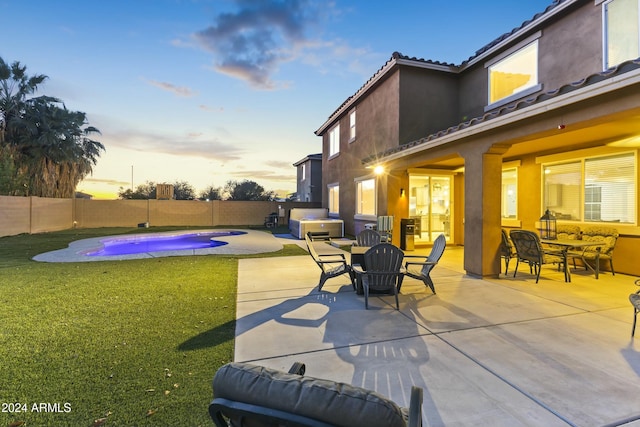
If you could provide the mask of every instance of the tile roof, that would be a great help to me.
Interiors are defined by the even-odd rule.
[[[560,5],[577,1],[575,0],[553,0],[551,4],[543,11],[535,15],[530,19],[523,22],[520,26],[513,29],[509,32],[505,33],[475,52],[475,54],[459,65],[421,58],[407,56],[397,51],[392,54],[390,59],[378,70],[357,90],[355,94],[349,97],[330,115],[326,121],[315,133],[319,135],[326,130],[327,125],[337,118],[344,108],[349,105],[351,101],[355,99],[365,92],[373,83],[379,79],[400,60],[413,62],[417,66],[432,66],[440,69],[444,68],[456,72],[477,58],[486,53],[535,21]]]
[[[486,113],[482,116],[474,118],[429,135],[423,138],[403,144],[388,150],[368,157],[362,160],[364,164],[375,162],[391,155],[428,142],[470,127],[533,105],[571,92],[620,75],[631,71],[640,69],[640,58],[626,61],[616,66],[602,72],[592,74],[587,77],[577,81],[564,85],[557,89],[537,94],[527,98],[520,100],[514,102]]]

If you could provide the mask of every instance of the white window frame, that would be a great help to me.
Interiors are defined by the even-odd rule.
[[[578,203],[579,213],[576,218],[568,219],[569,221],[582,222],[590,224],[606,224],[616,220],[616,224],[631,225],[636,225],[638,221],[637,199],[638,195],[637,174],[637,152],[618,152],[613,153],[579,157],[579,156],[564,159],[561,161],[541,163],[542,169],[542,176],[541,189],[542,193],[541,202],[542,200],[541,213],[547,208],[544,204],[548,197],[545,193],[547,186],[545,168],[560,165],[567,165],[572,164],[577,166],[579,171],[579,184]],[[585,218],[588,216],[585,212],[587,210],[586,205],[599,204],[601,209],[602,206],[612,206],[617,204],[611,200],[619,198],[619,191],[613,190],[601,193],[599,201],[586,200],[587,188],[597,188],[597,185],[587,182],[587,163],[591,161],[605,160],[608,158],[625,155],[633,157],[634,170],[632,175],[633,182],[627,183],[633,187],[633,194],[631,198],[627,203],[628,209],[633,209],[629,216],[632,216],[631,220],[624,221],[624,218],[606,218],[600,221]],[[565,198],[564,190],[560,194],[560,197]],[[620,211],[620,207],[615,207]]]
[[[501,216],[502,220],[517,220],[518,216],[518,179],[520,162],[510,162],[503,164],[502,175],[501,202]],[[512,171],[515,175],[515,188],[512,194],[507,192],[509,191],[505,186],[504,181],[504,177],[505,173]],[[506,205],[512,195],[516,200],[512,203],[515,207],[515,212],[514,216],[506,216],[505,213],[508,213],[509,208]],[[507,193],[504,193],[506,189]]]
[[[330,158],[339,154],[340,150],[340,125],[338,122],[329,132],[329,156]]]
[[[635,59],[640,56],[640,4],[638,4],[640,0],[635,0],[637,9],[635,28],[636,35],[635,46],[636,51],[627,58],[626,57],[613,63],[610,61],[609,38],[609,18],[608,10],[609,6],[617,1],[623,1],[621,0],[609,0],[602,3],[602,24],[603,34],[602,38],[603,42],[603,70],[606,70],[627,60]],[[625,46],[629,46],[629,40],[618,41]],[[621,34],[628,34],[631,32],[626,29]]]
[[[378,185],[376,176],[368,176],[355,179],[356,193],[355,202],[356,202],[354,218],[362,220],[377,220],[377,189]],[[363,184],[369,185],[373,184],[373,190],[368,190],[373,192],[373,205],[370,211],[363,212],[362,188]]]
[[[543,34],[539,31],[491,60],[486,62],[484,66],[487,70],[487,106],[483,109],[486,111],[496,108],[542,90],[543,85],[539,83],[539,53],[538,40]],[[534,82],[520,88],[510,95],[504,97],[493,101],[491,99],[491,73],[494,68],[498,66],[503,65],[508,61],[513,60],[526,49],[535,47],[536,58],[534,78]]]
[[[356,137],[356,111],[354,108],[349,114],[350,135],[349,142],[351,142],[355,141]]]
[[[330,216],[339,216],[339,183],[332,183],[327,185],[328,195],[328,210]]]

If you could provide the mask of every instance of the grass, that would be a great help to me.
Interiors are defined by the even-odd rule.
[[[238,256],[193,256],[85,263],[38,263],[30,260],[35,254],[66,247],[70,241],[89,237],[142,231],[138,229],[92,229],[0,238],[0,387],[0,426],[175,426],[211,426],[206,407],[212,396],[211,380],[217,368],[233,359]],[[261,256],[287,256],[307,253],[296,245],[286,245],[282,251]],[[20,412],[7,413],[10,405],[19,404]],[[165,231],[172,228],[155,228],[146,231]]]

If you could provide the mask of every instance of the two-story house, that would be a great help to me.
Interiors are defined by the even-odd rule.
[[[460,65],[408,57],[396,52],[353,96],[347,98],[315,133],[323,138],[323,205],[345,221],[345,233],[356,234],[380,215],[394,215],[394,228],[399,228],[401,218],[416,219],[416,245],[427,244],[443,232],[451,244],[464,244],[464,266],[469,275],[494,276],[500,273],[499,247],[501,227],[532,229],[546,209],[553,211],[560,223],[564,221],[578,224],[613,223],[621,234],[616,247],[616,271],[640,274],[637,182],[639,175],[637,161],[640,144],[640,61],[639,0],[556,0],[544,11],[480,49]],[[394,243],[398,244],[398,233],[394,233]]]
[[[298,201],[319,203],[322,202],[322,153],[308,155],[293,164],[296,168],[297,174],[297,187],[296,196]]]

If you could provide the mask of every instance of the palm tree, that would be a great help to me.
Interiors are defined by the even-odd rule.
[[[48,197],[74,197],[76,185],[93,170],[99,156],[106,147],[91,138],[94,133],[100,133],[97,128],[88,125],[86,113],[69,111],[60,100],[46,96],[29,98],[48,77],[44,75],[27,76],[26,67],[17,62],[9,65],[0,57],[0,150],[3,155],[2,169],[6,171],[5,176],[0,175],[0,190],[5,194]],[[14,187],[8,190],[4,187]]]

